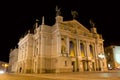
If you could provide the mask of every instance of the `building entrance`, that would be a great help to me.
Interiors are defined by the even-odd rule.
[[[86,61],[81,62],[83,63],[83,69],[84,71],[88,71],[89,70],[88,67],[88,62]]]
[[[74,73],[75,71],[75,61],[72,61],[72,67]]]

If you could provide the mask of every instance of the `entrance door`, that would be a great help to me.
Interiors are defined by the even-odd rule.
[[[75,72],[75,61],[72,61],[73,72]]]
[[[36,62],[34,62],[34,73],[37,73],[37,69]]]
[[[83,70],[86,71],[86,66],[85,61],[81,62],[83,63]]]
[[[83,63],[83,70],[85,71],[89,71],[88,64],[88,62],[86,61],[81,62]]]
[[[94,62],[92,62],[92,70],[95,71]]]
[[[97,70],[101,71],[101,64],[99,59],[98,61],[98,65],[99,69]]]

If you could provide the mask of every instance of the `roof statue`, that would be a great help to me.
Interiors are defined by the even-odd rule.
[[[91,27],[95,27],[95,23],[90,19],[90,22],[89,20]]]
[[[71,11],[71,16],[72,14],[74,20],[76,17],[77,19],[78,13],[77,11]]]
[[[56,5],[56,16],[59,16],[61,14],[60,10]]]
[[[28,30],[28,35],[30,32],[30,30]]]
[[[37,29],[38,25],[39,20],[37,18],[36,21],[35,26]]]
[[[36,19],[36,23],[37,22],[40,20]]]

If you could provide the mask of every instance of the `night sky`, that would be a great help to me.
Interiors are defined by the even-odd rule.
[[[41,19],[43,15],[45,18],[45,24],[49,25],[53,25],[55,22],[56,11],[55,10],[56,6],[61,9],[61,14],[64,18],[64,20],[72,20],[71,10],[72,11],[77,11],[79,15],[78,16],[76,19],[77,20],[87,28],[90,30],[90,26],[89,21],[91,18],[95,24],[96,29],[97,27],[97,32],[100,34],[102,34],[104,41],[104,45],[105,47],[109,45],[119,45],[120,43],[120,26],[119,24],[120,14],[119,12],[120,8],[119,2],[115,2],[115,0],[111,1],[99,0],[91,1],[93,0],[38,0],[40,1],[31,0],[25,2],[25,0],[23,1],[10,1],[12,0],[4,2],[0,2],[0,24],[1,28],[0,35],[1,33],[0,44],[0,61],[3,61],[8,62],[9,60],[9,53],[11,48],[15,48],[20,38],[21,37],[25,35],[29,29],[33,29],[33,25],[34,25],[36,19],[39,19],[40,21],[39,23],[41,24]]]

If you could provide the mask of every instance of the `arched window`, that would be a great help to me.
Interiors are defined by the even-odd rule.
[[[70,49],[69,54],[71,56],[75,56],[74,43],[71,41],[70,40],[69,51]]]
[[[93,57],[93,49],[92,45],[88,46],[90,47],[90,57]]]
[[[84,57],[85,57],[85,51],[83,43],[80,43],[80,44],[81,56]]]

